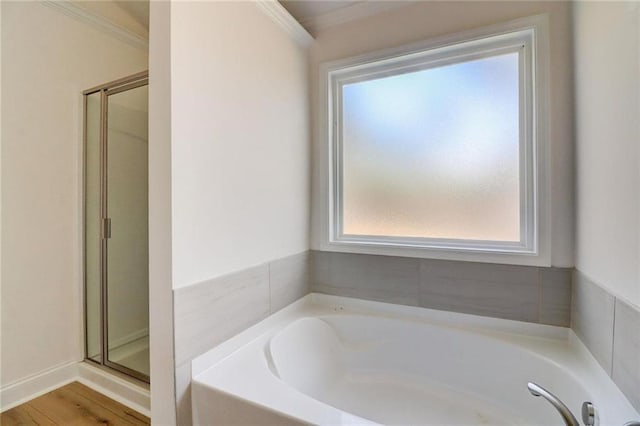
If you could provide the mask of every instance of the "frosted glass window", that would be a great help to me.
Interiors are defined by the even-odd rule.
[[[341,85],[341,216],[342,234],[372,236],[512,242],[521,241],[520,146],[520,98],[519,51],[452,64]]]
[[[548,56],[548,21],[543,15],[427,41],[324,63],[320,65],[319,139],[326,142],[324,155],[318,157],[322,182],[319,188],[323,203],[313,227],[314,242],[321,250],[479,261],[483,262],[550,265],[549,219],[549,162],[547,78]]]

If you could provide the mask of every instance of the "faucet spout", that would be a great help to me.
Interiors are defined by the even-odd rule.
[[[580,426],[580,425],[575,417],[565,404],[558,398],[550,392],[533,382],[529,382],[527,386],[530,393],[534,396],[538,397],[542,397],[552,404],[562,417],[564,421],[566,426]]]

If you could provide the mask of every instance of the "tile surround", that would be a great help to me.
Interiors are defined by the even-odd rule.
[[[314,292],[422,307],[562,326],[569,327],[571,288],[571,274],[569,269],[489,264],[346,253],[311,251],[311,288]]]
[[[640,309],[636,308],[620,299],[616,299],[615,304],[615,316],[613,350],[612,377],[614,381],[636,409],[640,412]]]
[[[310,252],[303,252],[200,283],[180,288],[174,290],[174,330],[177,413],[178,423],[182,425],[192,425],[191,412],[191,394],[190,390],[191,368],[190,361],[194,358],[307,294],[310,290],[309,279]]]
[[[465,262],[422,260],[420,277],[421,283],[420,306],[436,309],[531,322],[538,322],[538,268]]]
[[[305,252],[299,254],[276,260],[269,263],[270,303],[270,311],[274,312],[287,306],[310,292],[309,274],[310,266],[310,256],[309,252]]]
[[[568,327],[572,326],[576,333],[635,406],[640,410],[640,357],[636,356],[640,351],[640,312],[635,308],[615,298],[571,269],[502,265],[330,252],[310,251],[279,259],[236,273],[174,291],[176,367],[178,402],[178,417],[182,424],[191,424],[189,378],[190,360],[209,349],[312,291],[321,293],[444,310]]]
[[[627,397],[636,410],[640,412],[640,307],[634,306],[616,297],[577,270],[573,274],[573,294],[571,327],[596,359],[610,376],[619,388]]]
[[[540,268],[540,288],[539,319],[540,323],[559,326],[566,326],[570,325],[571,313],[572,281],[572,270],[567,268]]]
[[[179,366],[236,334],[251,325],[266,317],[270,312],[269,264],[264,264],[249,269],[187,287],[179,288],[174,291],[174,321],[175,363]]]
[[[327,252],[312,252],[313,261],[312,276],[312,290],[321,293],[350,297],[356,297],[371,300],[415,306],[419,303],[419,259],[384,256],[376,256]]]
[[[572,329],[590,351],[606,372],[611,376],[612,366],[612,354],[615,298],[586,278],[578,271],[574,276],[572,304]]]

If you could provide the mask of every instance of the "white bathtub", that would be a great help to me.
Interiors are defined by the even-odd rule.
[[[546,400],[532,396],[527,389],[527,381],[533,381],[548,389],[564,401],[579,419],[582,401],[594,402],[601,425],[621,426],[627,421],[640,417],[570,329],[321,295],[311,294],[192,361],[192,407],[194,424],[207,425],[256,424],[288,425],[292,424],[349,425],[387,424],[408,425],[563,425],[560,416]]]

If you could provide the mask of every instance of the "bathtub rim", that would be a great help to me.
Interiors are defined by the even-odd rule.
[[[251,342],[267,333],[278,329],[301,316],[334,314],[342,311],[346,313],[378,316],[395,319],[422,322],[444,327],[457,329],[509,340],[537,338],[570,344],[575,341],[572,330],[566,327],[557,326],[490,317],[411,306],[315,293],[310,293],[195,358],[191,362],[191,378],[194,379],[205,371]]]
[[[191,380],[215,388],[212,384],[198,378],[227,358],[232,356],[257,340],[268,340],[289,324],[303,317],[320,317],[328,315],[362,315],[388,319],[405,320],[455,329],[459,331],[482,335],[490,339],[504,340],[529,350],[552,361],[557,362],[544,349],[561,347],[563,351],[571,352],[580,359],[578,370],[568,369],[567,374],[573,374],[587,372],[586,383],[597,384],[603,380],[610,382],[617,392],[606,401],[615,401],[615,405],[623,404],[635,410],[627,399],[580,340],[570,328],[444,311],[343,297],[311,293],[257,323],[191,361]],[[280,410],[265,407],[279,414]],[[254,400],[244,399],[250,403],[255,404]],[[281,414],[291,415],[285,411]]]

